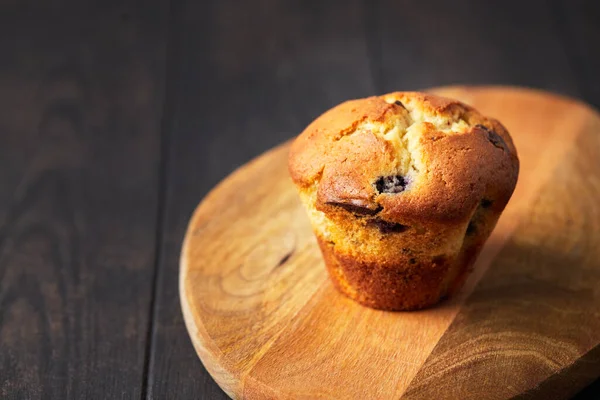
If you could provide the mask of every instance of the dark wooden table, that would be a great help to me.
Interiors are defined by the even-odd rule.
[[[322,111],[342,100],[379,93],[451,84],[504,84],[532,86],[574,96],[600,107],[600,4],[597,0],[411,1],[312,1],[149,0],[145,1],[10,0],[0,3],[0,399],[221,399],[226,397],[202,368],[185,330],[178,298],[178,258],[184,230],[193,208],[208,191],[235,168],[273,146],[293,136]],[[578,398],[600,398],[600,380],[581,393]]]

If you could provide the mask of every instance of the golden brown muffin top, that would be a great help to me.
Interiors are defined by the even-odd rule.
[[[302,190],[317,189],[317,208],[325,212],[341,208],[359,214],[377,214],[388,221],[429,219],[433,221],[452,221],[465,218],[482,202],[501,211],[510,197],[516,183],[519,165],[516,150],[508,132],[497,120],[483,116],[474,109],[458,101],[420,92],[398,92],[390,94],[345,102],[329,110],[312,122],[292,144],[289,159],[289,171],[294,182]]]

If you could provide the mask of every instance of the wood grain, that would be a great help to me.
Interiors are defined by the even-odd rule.
[[[314,238],[286,172],[287,145],[280,146],[241,168],[220,184],[204,199],[190,222],[181,258],[180,289],[184,315],[192,341],[206,368],[225,391],[234,398],[440,398],[480,398],[483,392],[497,399],[519,394],[544,395],[549,393],[562,398],[600,375],[596,369],[600,331],[596,328],[600,268],[594,260],[599,238],[595,233],[598,217],[594,200],[600,187],[595,162],[600,116],[582,103],[541,92],[507,88],[453,88],[437,90],[472,104],[485,113],[500,118],[513,134],[522,161],[522,174],[514,196],[477,263],[477,270],[459,296],[433,309],[410,313],[390,313],[363,308],[337,293],[328,281]],[[578,368],[578,362],[592,367]]]
[[[158,125],[162,104],[165,20],[162,16],[164,1],[148,1],[141,7],[119,1],[88,2],[68,1],[37,2],[27,1],[3,2],[0,17],[0,197],[0,399],[112,399],[140,397],[144,368],[145,346],[151,295],[157,207],[160,146]]]

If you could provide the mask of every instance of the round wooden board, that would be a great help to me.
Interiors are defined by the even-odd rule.
[[[545,399],[569,397],[600,375],[600,116],[581,102],[538,91],[498,87],[449,87],[431,91],[457,98],[502,121],[513,135],[521,160],[520,179],[513,197],[479,259],[474,273],[460,295],[434,308],[417,312],[386,312],[367,309],[338,294],[328,280],[317,245],[287,172],[288,144],[281,145],[244,166],[223,181],[199,205],[189,225],[181,255],[180,294],[186,324],[196,350],[210,374],[230,397],[250,399],[390,399],[394,398],[455,399],[506,398],[523,394]]]

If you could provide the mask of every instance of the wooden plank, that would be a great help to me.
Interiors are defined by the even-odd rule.
[[[295,135],[318,114],[344,99],[365,96],[373,93],[365,40],[363,18],[363,2],[358,0],[329,2],[311,1],[284,2],[269,0],[246,2],[216,0],[203,2],[175,0],[172,37],[174,61],[172,103],[172,112],[169,116],[172,138],[169,163],[165,232],[156,301],[155,328],[149,378],[149,395],[153,398],[227,398],[205,371],[193,349],[183,323],[178,293],[178,264],[183,234],[193,209],[210,189],[235,168],[273,146]]]
[[[154,0],[138,5],[114,0],[91,3],[66,0],[48,2],[28,1],[4,2],[0,16],[0,268],[0,397],[4,399],[70,398],[77,399],[111,399],[140,397],[152,285],[160,152],[160,132],[165,54],[165,1]]]
[[[580,95],[574,73],[566,54],[564,43],[553,21],[553,16],[545,0],[521,1],[485,2],[474,0],[456,2],[440,1],[399,2],[391,0],[381,0],[375,3],[377,23],[374,34],[379,38],[381,58],[382,87],[378,87],[378,91],[408,90],[452,84],[504,84],[536,87],[571,95]]]
[[[579,79],[582,93],[585,99],[596,107],[600,107],[600,85],[597,81],[597,72],[600,68],[600,54],[598,50],[600,37],[600,2],[593,0],[585,0],[563,1],[556,0],[552,2],[558,26],[564,37],[565,45]]]

